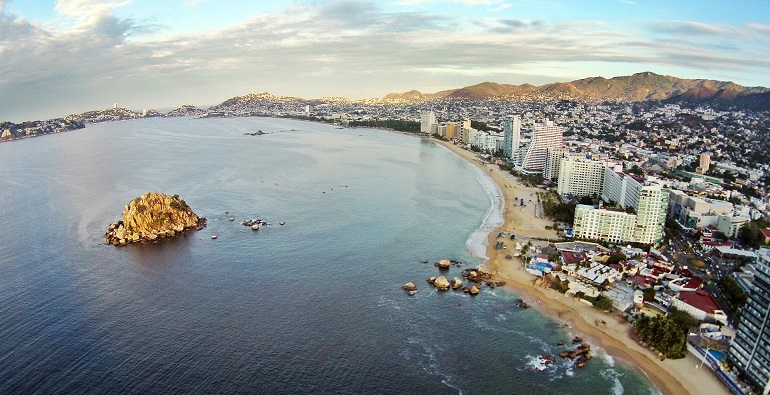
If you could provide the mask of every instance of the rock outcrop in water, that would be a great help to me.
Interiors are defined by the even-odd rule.
[[[105,235],[106,244],[123,245],[134,242],[154,241],[162,238],[174,236],[189,229],[199,230],[205,226],[206,219],[198,217],[185,202],[182,198],[177,195],[170,196],[165,194],[148,192],[126,205],[122,214],[123,220],[111,224]]]

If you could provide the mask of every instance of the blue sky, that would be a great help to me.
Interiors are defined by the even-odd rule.
[[[517,84],[539,84],[596,76],[610,77],[648,71],[680,77],[728,80],[748,86],[770,86],[770,17],[766,0],[702,1],[616,0],[573,1],[527,0],[406,0],[384,1],[346,0],[245,1],[235,0],[0,0],[0,120],[43,119],[108,107],[114,102],[131,109],[175,107],[186,103],[204,107],[237,95],[260,92],[299,97],[343,96],[355,99],[377,97],[412,89],[431,92],[488,81]]]

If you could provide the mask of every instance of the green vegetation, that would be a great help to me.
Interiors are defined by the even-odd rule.
[[[483,122],[471,120],[471,127],[478,130],[485,131],[489,131],[491,130],[496,131],[500,131],[500,129],[498,128],[492,127]]]
[[[640,316],[634,323],[633,328],[635,334],[643,341],[655,348],[667,358],[675,359],[684,358],[686,350],[686,338],[689,328],[697,324],[699,321],[691,316],[686,312],[671,308],[666,317],[658,316],[654,318],[650,318],[645,315]]]
[[[514,176],[518,177],[521,182],[525,185],[529,187],[533,187],[538,186],[542,184],[544,180],[541,174],[537,174],[529,175],[525,174],[512,170],[509,172]]]
[[[723,277],[717,284],[729,307],[736,312],[747,302],[748,296],[732,277]]]
[[[608,259],[606,263],[607,265],[616,264],[627,259],[627,258],[624,254],[620,253],[615,253],[617,254],[612,254]]]
[[[370,127],[390,129],[403,132],[414,133],[420,133],[420,123],[415,121],[395,120],[391,120],[385,119],[387,120],[354,121],[350,121],[348,126],[353,127]]]
[[[565,222],[572,225],[574,222],[576,203],[564,203],[556,193],[552,191],[549,193],[539,193],[545,216],[552,219],[557,222]]]
[[[569,289],[569,280],[560,281],[559,277],[555,277],[554,281],[551,282],[551,288],[561,293],[566,293]]]
[[[656,292],[653,288],[647,288],[642,291],[643,293],[643,299],[645,302],[649,301],[653,301],[655,296]]]
[[[739,234],[738,239],[744,246],[750,247],[755,249],[760,247],[763,243],[763,238],[760,232],[760,228],[764,228],[768,227],[768,223],[764,219],[760,219],[756,221],[750,221],[744,225]]]
[[[613,307],[613,303],[611,299],[602,295],[599,295],[595,300],[593,303],[594,307],[600,310],[605,311],[609,310]]]

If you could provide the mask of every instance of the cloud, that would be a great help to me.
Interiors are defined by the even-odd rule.
[[[737,33],[734,28],[716,24],[688,21],[675,21],[661,21],[650,24],[650,29],[655,32],[662,33],[668,35],[695,36],[702,36],[706,35],[711,36],[724,36],[726,35],[733,36]]]
[[[511,7],[511,4],[502,4],[498,6],[493,8],[490,8],[489,11],[492,12],[496,12],[501,11],[505,9],[507,9]]]
[[[114,10],[127,1],[100,2],[85,0],[60,1],[56,10],[68,23],[40,27],[13,15],[0,14],[0,90],[14,101],[0,105],[0,118],[24,119],[49,117],[105,107],[116,101],[131,108],[169,107],[185,103],[210,105],[239,94],[264,91],[279,94],[312,97],[335,95],[357,98],[383,95],[388,92],[439,86],[460,86],[484,80],[519,83],[532,82],[527,75],[564,81],[566,73],[580,77],[595,75],[596,65],[635,65],[636,70],[651,70],[664,73],[672,69],[686,69],[704,73],[715,70],[733,75],[735,81],[745,74],[767,75],[770,67],[763,54],[769,51],[767,39],[770,27],[757,24],[742,26],[700,24],[687,21],[632,23],[625,21],[579,20],[539,21],[499,18],[475,18],[426,12],[390,12],[373,2],[347,0],[315,3],[295,3],[282,12],[253,15],[239,23],[225,28],[196,33],[136,38],[142,32],[157,28],[148,22],[116,17]]]

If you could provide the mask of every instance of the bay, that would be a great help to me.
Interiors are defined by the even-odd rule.
[[[475,266],[483,262],[469,243],[492,209],[494,192],[475,167],[431,141],[377,129],[339,129],[334,126],[271,118],[196,119],[188,118],[154,119],[97,124],[80,131],[0,144],[0,392],[5,393],[515,393],[657,393],[636,371],[603,356],[578,371],[562,360],[539,372],[536,356],[559,354],[554,342],[572,337],[566,329],[533,310],[522,310],[515,306],[517,296],[500,289],[486,289],[476,298],[457,292],[438,293],[424,281],[438,271],[420,260],[456,259]],[[102,235],[130,200],[148,191],[178,194],[209,223],[203,230],[162,242],[117,248],[104,244]],[[259,217],[273,224],[256,232],[238,222]],[[410,280],[419,286],[419,294],[410,298],[399,287]],[[267,133],[261,136],[244,136],[257,130]],[[449,276],[460,276],[460,269],[452,268]]]

